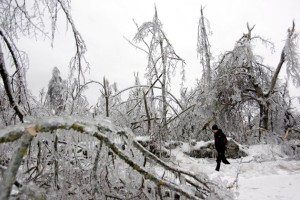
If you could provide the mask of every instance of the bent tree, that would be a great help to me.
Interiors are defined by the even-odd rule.
[[[279,82],[279,75],[285,64],[286,68],[286,72],[296,86],[299,85],[300,77],[300,73],[299,58],[297,48],[298,35],[295,31],[295,25],[293,21],[292,27],[288,29],[288,33],[286,41],[281,53],[278,64],[273,72],[274,67],[268,67],[259,56],[255,54],[253,44],[258,40],[269,45],[271,43],[258,36],[253,36],[252,32],[254,28],[247,25],[248,33],[244,34],[237,42],[233,50],[225,53],[217,67],[218,71],[218,75],[216,77],[215,87],[217,96],[219,102],[223,102],[233,106],[242,108],[242,105],[250,105],[257,107],[259,112],[259,128],[260,130],[259,139],[261,134],[261,130],[268,130],[270,127],[270,119],[271,113],[275,113],[279,111],[274,107],[277,106],[283,105],[286,97],[281,94],[288,95],[280,88],[284,88],[284,85]]]

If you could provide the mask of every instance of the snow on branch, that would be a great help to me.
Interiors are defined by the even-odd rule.
[[[19,106],[13,94],[13,90],[10,84],[10,77],[5,65],[4,56],[2,51],[1,44],[0,45],[0,75],[3,81],[4,87],[8,97],[10,104],[13,108],[18,116],[21,122],[23,122],[24,115],[25,115],[22,110]],[[3,37],[5,37],[4,36],[0,29],[0,36]]]

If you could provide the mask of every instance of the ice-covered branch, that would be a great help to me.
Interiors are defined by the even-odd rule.
[[[25,155],[33,137],[31,130],[29,133],[25,128],[21,139],[21,143],[20,145],[15,152],[11,161],[10,161],[8,169],[6,170],[4,174],[3,179],[0,184],[0,199],[3,200],[8,200],[12,187],[16,180],[16,176],[19,168],[23,160],[23,156]]]
[[[1,46],[1,43],[0,45],[0,74],[2,78],[5,90],[9,100],[11,106],[15,111],[21,122],[23,122],[24,114],[23,112],[17,103],[14,97],[12,89],[10,84],[9,75],[6,68],[3,54]]]
[[[26,149],[30,143],[33,135],[42,132],[52,132],[59,129],[68,130],[74,130],[80,133],[89,135],[95,137],[109,148],[117,156],[146,179],[151,181],[158,187],[162,186],[168,188],[173,191],[177,192],[181,195],[186,197],[189,199],[200,199],[189,192],[183,190],[178,184],[162,179],[151,173],[144,167],[131,158],[110,139],[111,135],[124,135],[132,141],[132,148],[134,147],[141,152],[144,157],[146,157],[165,169],[170,171],[175,174],[184,175],[190,180],[192,187],[198,186],[202,185],[204,190],[214,194],[213,188],[217,187],[217,185],[207,179],[204,175],[200,177],[188,172],[170,166],[145,149],[145,148],[132,138],[131,133],[121,130],[114,126],[107,120],[87,121],[80,119],[64,117],[54,117],[28,124],[23,124],[13,127],[8,127],[5,129],[0,130],[0,143],[9,142],[22,138],[22,143],[15,158],[11,161],[10,165],[17,166],[17,168],[11,169],[9,168],[5,173],[15,177],[17,170],[21,163],[22,157],[26,154]],[[8,182],[4,179],[5,182],[1,182],[1,188],[0,192],[5,194],[6,198],[9,194],[10,190],[15,178]],[[95,159],[95,163],[98,163],[97,159]]]
[[[297,87],[300,86],[300,69],[299,58],[298,47],[297,45],[299,36],[295,31],[295,25],[294,20],[292,26],[292,27],[288,29],[288,34],[284,48],[282,50],[279,62],[272,78],[271,85],[268,95],[270,95],[273,91],[275,87],[275,85],[278,79],[278,77],[284,63],[286,62],[287,68],[286,70],[287,72],[288,77],[292,77],[294,82]]]

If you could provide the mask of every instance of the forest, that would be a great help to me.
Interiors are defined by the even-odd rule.
[[[86,75],[89,68],[93,68],[86,56],[88,48],[71,15],[71,0],[15,0],[1,0],[0,5],[0,129],[0,200],[17,199],[234,199],[234,193],[231,189],[209,178],[207,174],[185,170],[176,165],[171,150],[188,143],[189,149],[195,142],[212,140],[211,126],[217,123],[230,139],[242,146],[265,144],[276,145],[285,150],[285,155],[290,159],[300,160],[300,114],[291,97],[289,84],[293,84],[297,89],[300,85],[299,45],[299,34],[296,23],[292,20],[283,37],[284,43],[276,66],[270,66],[256,51],[255,47],[258,42],[271,51],[274,47],[273,42],[255,33],[255,26],[245,22],[245,32],[240,34],[232,48],[218,55],[213,55],[210,40],[211,27],[205,15],[206,8],[200,8],[197,30],[196,52],[202,72],[194,87],[190,88],[184,85],[186,61],[176,51],[163,26],[157,7],[153,6],[153,17],[141,24],[135,23],[136,32],[132,39],[125,38],[128,45],[144,54],[147,61],[144,74],[147,84],[142,84],[139,73],[135,73],[132,86],[120,89],[117,83],[103,76],[102,80],[87,80]],[[63,79],[59,67],[54,67],[46,90],[41,90],[38,96],[34,96],[28,86],[26,72],[31,67],[25,49],[19,49],[18,40],[23,37],[43,37],[51,43],[59,33],[56,29],[59,18],[65,19],[74,44],[73,52],[68,65],[69,75],[67,79]],[[95,105],[91,105],[85,92],[92,85],[97,85],[100,89],[99,97]],[[180,73],[182,83],[178,95],[173,94],[171,81],[174,72]],[[287,73],[287,80],[279,78],[282,73]],[[125,99],[120,97],[124,93],[128,93]]]

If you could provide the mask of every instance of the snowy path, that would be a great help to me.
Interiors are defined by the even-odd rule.
[[[300,161],[284,159],[282,155],[271,159],[267,156],[270,150],[266,151],[266,147],[256,146],[249,150],[250,156],[243,158],[242,163],[240,163],[241,159],[229,159],[232,165],[221,165],[221,171],[216,173],[215,169],[216,163],[214,159],[198,159],[189,157],[182,152],[180,148],[174,150],[172,154],[176,157],[176,161],[181,168],[185,170],[192,171],[195,173],[202,172],[208,175],[212,179],[222,184],[227,187],[231,187],[231,189],[235,194],[237,200],[295,200],[299,200],[300,198],[298,193],[300,190]],[[237,171],[239,171],[238,180],[237,184],[232,185],[236,179]],[[272,149],[273,153],[276,149]]]

